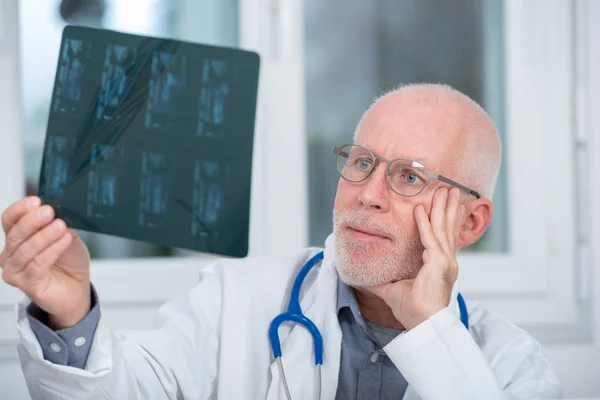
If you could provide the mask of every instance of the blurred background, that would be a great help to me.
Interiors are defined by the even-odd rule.
[[[484,107],[495,122],[504,144],[504,158],[494,198],[495,216],[484,238],[460,256],[464,297],[478,300],[529,331],[545,345],[570,397],[600,396],[600,383],[594,376],[600,369],[600,308],[594,292],[598,277],[598,215],[591,205],[598,202],[598,160],[592,157],[600,132],[600,122],[591,110],[600,106],[595,89],[600,89],[599,41],[600,1],[592,0],[303,0],[4,0],[0,5],[0,57],[5,87],[9,88],[0,102],[0,117],[11,121],[13,129],[2,133],[0,143],[5,160],[0,195],[2,209],[23,194],[36,194],[62,30],[67,23],[252,50],[261,54],[261,75],[253,170],[251,254],[287,254],[305,246],[322,246],[332,227],[331,214],[338,176],[331,147],[351,142],[357,121],[377,96],[401,84],[417,82],[445,82],[468,95]],[[192,285],[198,268],[211,261],[211,256],[110,236],[81,232],[94,260],[93,269],[99,289],[104,295],[108,317],[117,328],[135,329],[147,327],[158,304]],[[14,351],[15,332],[0,333],[0,399],[7,389],[11,399],[27,398]],[[5,285],[0,287],[0,319],[2,327],[13,324],[9,311],[19,295]]]
[[[332,147],[350,140],[358,119],[375,97],[399,84],[414,82],[445,82],[465,93],[484,106],[496,123],[500,132],[504,132],[503,0],[455,0],[446,3],[432,0],[380,1],[373,3],[355,0],[345,2],[306,0],[304,4],[304,25],[306,128],[308,142],[309,206],[309,245],[320,246],[331,232],[331,213],[338,176],[331,153]],[[39,2],[20,1],[21,78],[23,90],[25,168],[28,194],[36,194],[55,71],[51,68],[39,69],[40,60],[56,60],[63,27],[69,23],[227,46],[239,46],[239,5],[237,0],[205,1],[166,1],[67,0]],[[168,248],[88,233],[83,233],[93,258],[111,258],[172,255],[181,253]],[[495,200],[497,216],[484,238],[468,250],[506,252],[505,184],[502,170]]]

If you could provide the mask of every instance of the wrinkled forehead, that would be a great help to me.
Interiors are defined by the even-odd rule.
[[[452,121],[447,114],[427,107],[415,107],[389,111],[383,107],[378,108],[376,104],[365,116],[358,127],[355,138],[355,143],[362,145],[372,150],[375,154],[389,159],[400,158],[412,158],[424,161],[433,170],[440,173],[452,174],[457,161],[457,151],[460,144],[460,131],[461,127],[459,121]]]

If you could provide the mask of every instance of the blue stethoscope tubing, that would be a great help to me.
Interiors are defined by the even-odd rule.
[[[300,290],[305,277],[312,268],[324,258],[323,250],[310,259],[302,268],[294,281],[287,311],[274,318],[270,325],[269,332],[269,336],[274,356],[276,358],[282,355],[280,342],[278,334],[278,329],[281,323],[288,321],[299,323],[305,326],[310,332],[314,341],[315,364],[319,365],[323,363],[323,342],[322,337],[318,329],[314,323],[304,315],[301,309],[299,301]]]
[[[289,321],[301,324],[307,328],[313,338],[314,346],[315,365],[319,366],[319,379],[317,392],[320,396],[320,367],[323,362],[323,339],[316,325],[308,318],[302,312],[299,300],[301,287],[306,276],[314,266],[323,260],[324,252],[322,251],[312,257],[302,268],[295,279],[290,297],[287,311],[276,316],[271,322],[268,333],[274,357],[277,361],[280,373],[283,379],[284,385],[288,399],[291,399],[281,362],[281,345],[278,334],[278,328],[284,322]],[[458,293],[457,298],[460,314],[460,320],[467,330],[469,330],[469,320],[467,308],[462,295]]]

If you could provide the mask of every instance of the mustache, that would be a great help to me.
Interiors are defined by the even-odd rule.
[[[394,229],[390,228],[389,225],[382,221],[377,221],[373,215],[369,215],[361,211],[346,211],[334,210],[333,215],[333,226],[335,231],[339,231],[344,224],[351,224],[359,226],[366,229],[369,229],[387,236],[391,238],[394,238],[398,236],[398,232]]]

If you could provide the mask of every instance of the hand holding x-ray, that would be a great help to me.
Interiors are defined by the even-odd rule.
[[[48,324],[54,329],[61,329],[76,325],[89,311],[91,302],[90,281],[90,257],[87,248],[75,231],[67,228],[65,222],[56,218],[52,206],[42,205],[38,197],[28,197],[19,200],[10,206],[2,215],[2,225],[6,238],[6,244],[0,255],[0,264],[4,281],[22,291],[43,310],[49,314]]]

